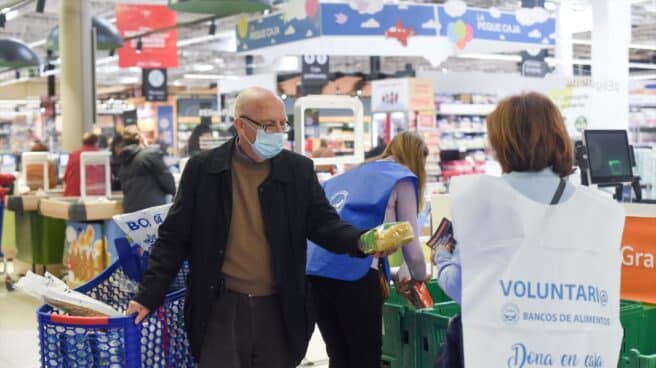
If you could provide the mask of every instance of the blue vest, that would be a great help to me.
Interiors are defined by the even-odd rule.
[[[418,179],[412,172],[402,165],[392,161],[386,160],[367,163],[328,180],[323,185],[327,198],[339,213],[341,218],[359,229],[367,230],[383,223],[388,201],[394,187],[400,180],[411,180],[418,189]],[[335,254],[311,242],[308,242],[307,267],[306,274],[311,275],[349,281],[359,280],[367,274],[373,261],[372,256],[361,258]],[[385,257],[384,262],[384,271],[389,280],[389,263]]]

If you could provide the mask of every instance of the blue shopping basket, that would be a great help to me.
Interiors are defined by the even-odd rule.
[[[109,367],[113,368],[170,367],[196,367],[191,355],[184,325],[184,281],[188,272],[188,267],[186,261],[165,299],[164,305],[152,313],[139,325],[134,325],[134,317],[77,317],[65,315],[47,304],[43,306],[37,311],[40,346],[41,367],[78,367],[82,368]],[[105,303],[120,311],[124,311],[133,294],[122,289],[125,280],[130,279],[124,272],[118,260],[95,278],[76,290]]]

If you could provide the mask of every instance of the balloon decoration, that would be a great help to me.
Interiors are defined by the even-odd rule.
[[[467,43],[468,43],[472,40],[474,35],[473,28],[470,24],[466,24],[461,19],[456,22],[452,22],[448,24],[447,33],[448,37],[451,42],[456,44],[459,49],[464,49]]]

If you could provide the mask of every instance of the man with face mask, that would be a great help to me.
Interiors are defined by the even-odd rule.
[[[362,231],[342,222],[318,183],[311,160],[282,148],[289,128],[283,102],[270,91],[260,88],[250,88],[241,92],[236,101],[235,122],[237,137],[217,148],[192,157],[186,166],[174,204],[159,231],[159,237],[153,248],[140,290],[128,306],[128,313],[137,313],[136,324],[161,304],[169,286],[184,259],[189,259],[190,271],[185,308],[185,319],[192,352],[202,367],[287,368],[296,366],[303,357],[314,326],[311,298],[305,276],[307,238],[336,253],[364,256],[357,248]]]

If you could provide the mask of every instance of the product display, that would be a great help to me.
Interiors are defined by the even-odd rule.
[[[407,244],[414,239],[413,230],[409,222],[405,221],[404,222],[386,223],[379,226],[364,233],[360,239],[360,250],[366,254],[373,254],[379,252],[389,252]]]

